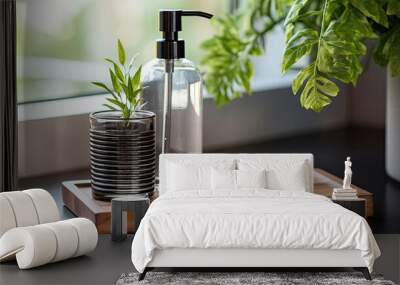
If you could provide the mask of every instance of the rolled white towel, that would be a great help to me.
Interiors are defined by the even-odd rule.
[[[13,210],[9,201],[5,196],[0,195],[0,237],[6,232],[10,229],[14,228],[17,226]]]
[[[10,204],[13,212],[14,218],[16,222],[17,227],[22,227],[35,225],[39,223],[38,216],[33,202],[29,195],[21,191],[14,191],[12,192],[5,192],[1,193],[2,197],[6,198]]]
[[[50,193],[45,190],[41,189],[30,189],[22,191],[22,192],[29,195],[33,202],[38,218],[39,224],[49,223],[59,221],[60,217],[58,209],[56,204],[53,198]]]
[[[57,206],[52,196],[46,191],[42,189],[29,189],[31,190],[6,192],[0,193],[0,237],[6,232],[11,229],[17,227],[33,226],[34,225],[58,221],[60,218]]]
[[[14,228],[7,231],[0,239],[0,261],[12,259],[15,256],[20,269],[27,269],[77,256],[83,255],[95,249],[98,239],[97,230],[95,226],[89,219],[82,218],[73,219],[51,223],[25,227]]]

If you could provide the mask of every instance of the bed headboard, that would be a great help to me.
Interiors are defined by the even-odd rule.
[[[268,154],[264,153],[260,154],[224,154],[220,153],[214,154],[194,154],[161,154],[159,160],[159,190],[161,195],[163,192],[163,185],[166,185],[168,179],[167,170],[167,166],[168,162],[187,160],[192,162],[201,161],[209,161],[227,159],[231,159],[235,160],[242,159],[250,159],[283,160],[289,160],[304,161],[306,165],[306,175],[308,182],[307,192],[313,192],[313,155],[308,153],[296,154]]]

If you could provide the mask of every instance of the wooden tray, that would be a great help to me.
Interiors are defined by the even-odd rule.
[[[64,205],[77,216],[87,218],[94,222],[100,234],[107,234],[111,232],[111,202],[96,200],[92,198],[90,180],[77,180],[75,181],[67,181],[62,183],[62,194]],[[332,196],[333,188],[340,187],[342,182],[341,179],[321,169],[314,169],[314,192],[328,197]],[[366,199],[366,213],[367,217],[373,217],[373,194],[359,187],[352,185],[353,188],[357,190],[359,198],[363,198]],[[134,216],[132,213],[128,213],[128,232],[133,232],[135,228],[134,221]],[[151,198],[155,199],[157,196],[156,194]]]
[[[323,195],[330,198],[332,197],[333,188],[338,188],[342,187],[343,182],[340,178],[321,169],[316,168],[318,169],[314,169],[314,193]],[[352,184],[353,189],[357,190],[357,194],[359,198],[362,198],[366,200],[366,217],[373,217],[374,213],[374,207],[373,194],[359,187]]]
[[[91,193],[91,184],[90,180],[77,180],[75,181],[67,181],[62,183],[62,196],[64,205],[77,216],[87,218],[95,223],[99,234],[111,234],[111,202],[103,201],[93,199]],[[130,233],[134,232],[134,217],[132,213],[128,212],[128,232]]]

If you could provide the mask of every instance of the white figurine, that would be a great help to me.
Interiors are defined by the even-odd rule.
[[[350,157],[347,157],[347,159],[345,162],[345,168],[343,184],[343,189],[351,189],[352,170],[351,168],[352,166],[352,162],[350,161]]]

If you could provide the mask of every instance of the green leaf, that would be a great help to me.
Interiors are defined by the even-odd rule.
[[[331,98],[337,95],[339,90],[336,84],[324,77],[320,76],[314,76],[313,74],[307,82],[306,85],[301,94],[300,101],[302,106],[306,109],[310,109],[316,112],[320,112],[322,109],[330,104],[332,100]]]
[[[285,43],[288,43],[290,39],[294,35],[295,31],[295,25],[293,23],[289,23],[289,24],[285,26]]]
[[[104,58],[104,60],[105,60],[112,64],[113,65],[118,65],[113,59],[109,58]]]
[[[315,67],[315,63],[313,62],[305,67],[299,72],[298,73],[294,79],[292,84],[292,88],[293,94],[297,94],[297,93],[303,84],[306,79],[310,77],[313,73]]]
[[[116,64],[113,65],[114,69],[114,72],[119,81],[123,84],[125,84],[125,77],[122,71],[118,65]]]
[[[133,90],[134,90],[138,89],[140,85],[141,75],[142,66],[139,66],[139,67],[136,71],[133,77],[132,78],[132,84]]]
[[[311,2],[313,1],[311,0],[295,0],[290,9],[286,17],[284,24],[285,26],[296,21],[301,14],[302,14],[303,10],[306,10]]]
[[[389,57],[388,50],[385,50],[385,48],[386,44],[389,39],[391,34],[390,31],[381,35],[375,47],[373,55],[376,63],[383,67],[387,65],[389,61]]]
[[[126,56],[125,50],[121,41],[118,38],[118,50],[119,62],[123,65],[125,64]]]
[[[132,98],[133,90],[134,92],[132,85],[132,81],[129,77],[128,79],[128,83],[126,96],[129,102],[131,102]]]
[[[119,107],[121,110],[125,108],[125,104],[113,98],[106,98],[106,100],[115,105]]]
[[[342,7],[343,1],[341,0],[330,0],[326,2],[325,12],[324,19],[324,24],[327,25],[329,24],[334,17],[334,14]]]
[[[358,39],[369,38],[373,39],[377,37],[373,30],[371,25],[368,20],[367,17],[360,12],[355,8],[351,6],[348,6],[339,17],[335,20],[330,21],[328,26],[325,30],[323,34],[323,38],[340,39],[345,39],[348,41],[353,41]],[[350,30],[349,27],[353,27]]]
[[[388,27],[388,19],[385,11],[381,5],[381,2],[376,0],[350,0],[351,4],[358,9],[366,16],[374,20],[375,22],[380,24],[384,26],[384,27]]]
[[[305,54],[310,53],[311,49],[315,47],[315,61],[304,68],[297,74],[293,81],[292,90],[294,94],[300,91],[301,87],[305,84],[300,97],[300,103],[304,108],[313,110],[318,112],[330,104],[333,97],[337,95],[339,91],[338,85],[331,80],[336,79],[348,83],[355,83],[362,71],[362,66],[360,62],[360,57],[366,53],[365,39],[376,37],[368,20],[358,9],[350,5],[344,5],[343,1],[333,0],[325,0],[322,4],[322,20],[325,24],[320,27],[318,31],[298,25],[299,30],[290,39],[286,45],[282,67],[284,71]],[[297,15],[297,19],[308,20],[312,23],[313,19],[311,16],[301,17],[308,14],[302,11]],[[297,21],[292,23],[296,25]]]
[[[312,49],[314,45],[318,43],[318,34],[315,30],[309,29],[303,29],[303,30],[296,32],[289,41],[286,46],[283,57],[282,72],[285,73],[289,70],[291,66],[299,60],[306,55],[310,54]]]
[[[106,90],[108,93],[113,94],[114,94],[112,90],[103,83],[99,82],[93,82],[91,83]]]
[[[397,15],[395,16],[400,17],[400,1],[398,0],[388,0],[387,13],[389,15]]]
[[[121,86],[117,79],[115,74],[114,73],[110,68],[109,71],[109,72],[113,87],[115,91],[115,92],[120,93],[122,90]]]
[[[137,105],[139,101],[140,97],[139,99],[138,96],[142,90],[143,89],[138,89],[134,91],[133,90],[132,96],[130,101],[132,105]]]
[[[352,6],[348,6],[339,17],[337,20],[331,21],[326,29],[323,33],[317,53],[318,54],[317,67],[318,71],[346,83],[356,83],[358,78],[362,71],[362,66],[360,62],[360,56],[366,54],[365,38],[375,38],[376,36],[373,31],[370,24],[365,16],[357,9]],[[347,28],[352,26],[352,29]]]
[[[332,97],[337,95],[339,91],[339,89],[337,85],[335,83],[325,77],[319,76],[317,77],[316,78],[316,82],[318,85],[318,87],[321,91],[322,92]]]
[[[114,107],[110,105],[105,103],[105,104],[102,105],[114,111],[118,110]]]

